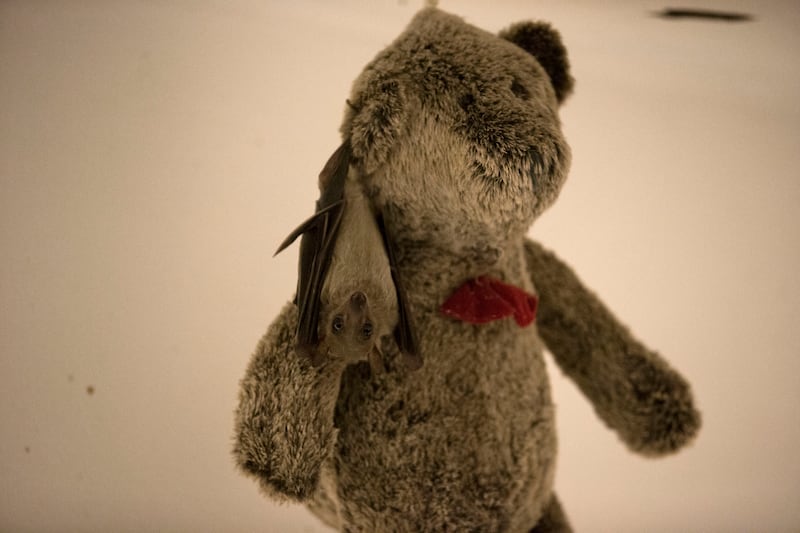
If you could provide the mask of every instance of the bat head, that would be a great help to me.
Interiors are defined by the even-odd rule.
[[[378,335],[378,324],[376,324],[370,309],[370,303],[366,294],[361,291],[354,291],[339,305],[323,313],[320,325],[320,336],[321,342],[330,354],[350,360],[357,360],[366,359],[375,345]]]

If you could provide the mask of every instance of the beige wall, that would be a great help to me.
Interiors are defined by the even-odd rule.
[[[279,507],[262,498],[255,484],[235,473],[229,453],[237,384],[259,335],[294,289],[296,252],[271,258],[277,243],[312,210],[316,174],[338,141],[337,130],[349,85],[366,61],[398,33],[420,2],[145,1],[0,2],[0,250],[0,531],[323,531],[316,520],[299,507]],[[560,200],[530,232],[570,262],[631,327],[691,379],[706,422],[697,444],[674,458],[652,461],[631,455],[601,424],[572,384],[553,371],[561,448],[557,486],[571,519],[581,531],[788,531],[800,524],[800,327],[800,213],[800,63],[800,15],[792,2],[736,2],[737,8],[758,14],[758,22],[741,25],[667,22],[648,16],[648,2],[450,2],[442,6],[489,30],[532,16],[552,20],[565,36],[578,86],[563,111],[564,126],[574,151],[573,171]]]

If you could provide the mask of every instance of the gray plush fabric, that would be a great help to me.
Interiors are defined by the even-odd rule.
[[[688,383],[656,353],[647,349],[609,312],[593,293],[584,288],[571,269],[537,243],[528,240],[525,245],[528,267],[539,289],[540,307],[537,319],[539,333],[560,367],[592,402],[599,417],[614,430],[631,450],[645,455],[656,456],[676,451],[692,439],[700,427],[700,415],[694,407]]]
[[[372,374],[368,364],[330,359],[317,369],[292,351],[297,309],[288,303],[259,344],[241,384],[234,453],[239,468],[256,479],[267,495],[303,502],[328,525],[342,531],[570,531],[553,489],[556,442],[553,407],[542,352],[542,340],[595,406],[600,416],[633,450],[651,455],[673,451],[691,439],[700,424],[686,382],[659,357],[636,341],[556,257],[524,238],[529,225],[557,196],[569,167],[569,150],[562,134],[556,109],[573,85],[559,36],[545,24],[513,26],[499,38],[436,9],[426,7],[412,21],[405,32],[373,60],[355,82],[341,133],[352,142],[356,168],[372,202],[385,212],[386,225],[396,243],[399,271],[416,327],[424,366],[415,372],[405,366],[393,342],[384,342],[386,372]],[[541,296],[537,324],[522,329],[510,318],[478,326],[443,317],[438,308],[464,280],[487,274]],[[544,68],[531,53],[548,54]]]

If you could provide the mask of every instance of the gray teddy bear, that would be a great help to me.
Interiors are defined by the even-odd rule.
[[[639,343],[562,261],[525,236],[530,225],[556,198],[568,172],[570,153],[559,126],[558,107],[573,89],[566,54],[558,33],[545,23],[519,22],[495,36],[431,6],[420,11],[402,34],[367,66],[354,84],[341,132],[349,144],[348,168],[382,218],[394,251],[393,273],[402,284],[422,366],[410,365],[390,336],[381,342],[381,372],[367,362],[330,354],[317,364],[297,354],[298,305],[288,302],[261,340],[243,378],[236,419],[234,455],[239,469],[255,478],[268,496],[302,502],[325,523],[341,531],[390,532],[447,531],[567,531],[571,529],[553,489],[556,442],[553,405],[542,350],[547,347],[564,373],[575,381],[605,423],[635,452],[653,456],[674,452],[694,438],[701,422],[687,382],[658,355]]]

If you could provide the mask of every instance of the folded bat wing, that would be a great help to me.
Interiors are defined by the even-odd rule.
[[[319,343],[318,332],[318,322],[321,305],[321,296],[324,283],[330,263],[344,207],[344,200],[316,213],[293,232],[282,244],[276,254],[283,250],[301,235],[297,290],[295,301],[299,311],[297,331],[297,352],[315,359],[314,350]]]
[[[398,323],[394,332],[395,340],[409,367],[415,370],[422,366],[422,360],[418,348],[411,317],[408,311],[407,297],[398,273],[396,253],[394,244],[385,228],[383,216],[380,212],[376,218],[377,225],[383,240],[389,262],[391,274],[396,291],[398,310]]]
[[[331,260],[345,204],[344,193],[344,185],[349,166],[350,156],[350,143],[346,141],[331,156],[319,176],[320,186],[322,193],[316,204],[316,212],[291,233],[278,248],[276,255],[301,237],[299,258],[297,290],[295,300],[299,313],[297,331],[297,353],[308,356],[316,363],[320,363],[315,350],[319,342],[318,333],[318,323],[321,304],[321,294]]]

